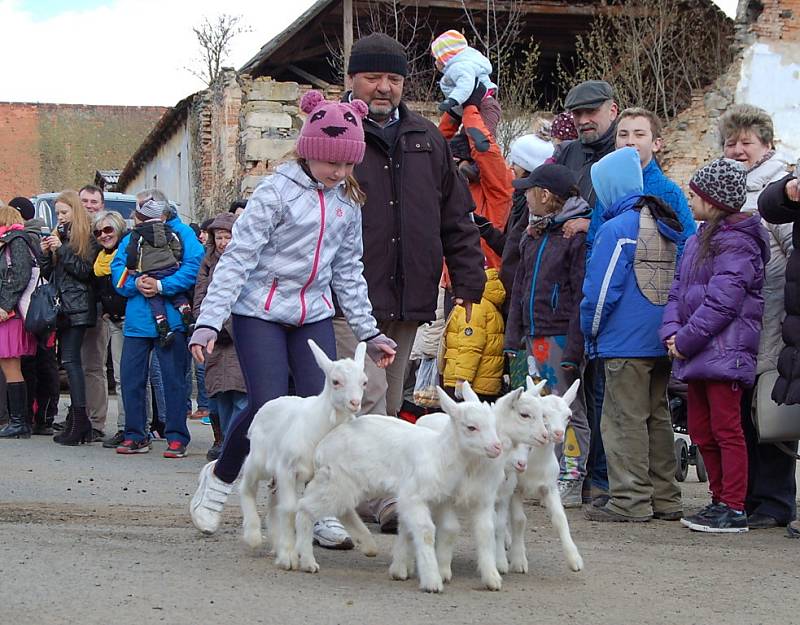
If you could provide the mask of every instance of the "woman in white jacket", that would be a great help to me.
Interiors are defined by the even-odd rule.
[[[796,515],[795,461],[772,444],[758,444],[757,435],[751,420],[753,392],[750,388],[743,393],[743,428],[748,448],[748,483],[746,507],[749,529],[763,529],[787,525]],[[757,213],[758,196],[769,184],[786,176],[790,168],[790,160],[775,149],[773,121],[766,111],[752,105],[743,104],[733,106],[719,119],[719,136],[724,156],[741,162],[747,169],[747,197],[743,212]],[[786,265],[792,250],[792,224],[771,224],[762,219],[762,224],[769,233],[770,257],[765,269],[765,280],[762,294],[765,305],[757,364],[757,376],[777,368],[778,355],[783,347],[781,328],[785,316],[784,293]]]
[[[248,406],[231,419],[221,456],[201,470],[199,487],[191,503],[192,521],[203,533],[213,533],[219,525],[221,511],[249,450],[247,431],[257,410],[267,401],[288,394],[290,374],[298,396],[313,396],[323,389],[324,376],[316,364],[306,340],[313,339],[331,359],[335,359],[333,292],[357,339],[368,342],[367,352],[379,366],[387,366],[394,359],[394,342],[379,332],[372,314],[361,263],[362,249],[361,207],[364,197],[352,175],[353,167],[363,159],[365,148],[362,119],[367,113],[367,105],[358,99],[348,103],[326,101],[317,91],[309,91],[301,101],[301,109],[308,114],[296,146],[298,158],[279,167],[259,185],[234,226],[231,241],[219,260],[189,344],[196,361],[203,362],[203,350],[211,353],[224,320],[232,318],[233,336],[247,391]]]

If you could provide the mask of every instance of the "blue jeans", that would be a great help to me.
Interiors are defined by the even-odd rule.
[[[146,421],[145,399],[146,387],[150,366],[150,352],[155,350],[161,370],[166,404],[166,413],[165,436],[169,442],[178,441],[185,445],[189,443],[190,437],[186,422],[185,406],[184,402],[186,393],[184,373],[189,352],[187,348],[186,337],[183,332],[176,332],[174,342],[169,347],[161,347],[156,338],[134,337],[125,336],[121,361],[121,378],[126,381],[123,386],[123,400],[126,414],[125,439],[138,441],[145,440],[149,437]]]
[[[597,358],[589,361],[586,369],[585,382],[587,409],[591,431],[590,446],[587,468],[591,479],[591,485],[607,492],[609,488],[606,457],[600,429],[601,418],[605,391],[605,373],[602,359]]]
[[[217,413],[219,417],[221,431],[224,437],[232,418],[235,413],[243,412],[247,406],[247,394],[239,391],[232,390],[230,391],[224,391],[216,394],[211,398],[211,402],[216,402],[217,409]]]
[[[146,396],[146,402],[150,403],[151,395],[155,397],[155,408],[152,423],[158,421],[163,423],[166,415],[166,399],[161,367],[159,361],[157,352],[153,351],[150,357],[150,367],[149,380],[152,393],[150,396]]]
[[[236,413],[229,424],[221,456],[217,461],[214,470],[215,475],[227,484],[234,482],[249,451],[248,429],[257,411],[268,401],[288,394],[290,373],[294,381],[296,394],[302,397],[318,394],[323,388],[325,378],[307,344],[307,339],[312,339],[333,360],[336,352],[332,318],[298,327],[293,327],[244,316],[232,314],[234,343],[247,389],[247,404],[245,409]]]
[[[205,380],[205,365],[202,363],[197,363],[190,357],[187,364],[186,377],[187,392],[186,393],[187,412],[192,412],[192,369],[194,365],[197,389],[197,405],[198,409],[209,410],[209,401],[206,393]]]

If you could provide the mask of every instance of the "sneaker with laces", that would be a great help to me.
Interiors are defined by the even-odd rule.
[[[316,522],[313,529],[314,543],[324,548],[338,550],[346,550],[353,549],[354,545],[352,540],[338,519],[334,517],[326,517]]]
[[[213,471],[216,460],[205,465],[199,474],[199,485],[190,503],[190,512],[192,521],[195,527],[205,534],[212,534],[218,529],[221,519],[221,514],[227,499],[233,488],[233,484],[225,483],[214,475]]]
[[[139,454],[148,453],[150,450],[150,445],[149,440],[145,440],[137,441],[138,440],[124,439],[116,448],[116,453],[128,455],[131,454]]]
[[[583,480],[577,479],[568,480],[566,479],[559,479],[557,486],[562,505],[565,509],[574,508],[578,508],[582,506],[582,498]]]
[[[689,523],[690,530],[711,533],[740,533],[748,531],[747,514],[743,511],[738,511],[734,510],[725,504],[720,503],[704,517],[696,522]]]
[[[715,512],[720,503],[712,501],[710,504],[708,504],[702,509],[693,515],[688,516],[681,518],[680,523],[686,527],[690,527],[692,523],[698,524],[709,515]]]
[[[122,444],[124,440],[124,430],[120,430],[111,436],[103,440],[102,447],[107,448],[115,448]]]
[[[166,449],[163,453],[163,457],[168,458],[183,458],[187,456],[186,446],[179,441],[169,441]]]

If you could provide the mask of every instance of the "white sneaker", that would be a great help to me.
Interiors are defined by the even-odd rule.
[[[571,480],[559,479],[557,486],[562,505],[565,509],[574,508],[578,508],[582,506],[582,493],[583,479]]]
[[[233,488],[233,484],[227,484],[214,475],[213,471],[216,461],[212,461],[205,465],[199,474],[199,486],[190,503],[190,512],[192,521],[196,528],[205,534],[212,534],[218,529],[221,519],[221,514],[225,503]]]
[[[314,543],[324,548],[339,550],[346,550],[353,549],[354,545],[352,540],[338,519],[334,517],[326,517],[316,522],[313,529]]]

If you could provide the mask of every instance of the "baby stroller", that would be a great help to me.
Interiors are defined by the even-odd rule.
[[[669,408],[673,430],[676,435],[674,442],[674,450],[676,461],[675,477],[680,483],[686,479],[690,465],[694,465],[699,482],[707,482],[707,472],[701,455],[696,445],[692,444],[688,435],[687,416],[687,394],[686,385],[671,378],[667,390]]]

